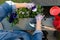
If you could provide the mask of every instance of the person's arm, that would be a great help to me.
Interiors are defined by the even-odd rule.
[[[16,3],[11,1],[7,1],[5,2],[12,6],[16,5],[14,6],[17,8],[23,8],[24,7],[25,8],[26,7],[28,3]]]
[[[6,4],[7,2],[10,6],[12,3],[12,7],[14,4],[16,8],[29,8],[27,9],[34,7],[36,5],[33,3],[17,3],[10,1],[6,1]]]
[[[38,20],[36,22],[36,30],[41,30],[39,31],[43,30],[41,28],[41,22],[42,21]]]
[[[40,30],[42,30],[40,24],[41,26],[41,21],[37,21],[36,25],[36,29],[33,35],[33,40],[42,40],[43,32]]]
[[[27,3],[15,3],[16,8],[26,8]]]
[[[33,40],[42,40],[43,33],[42,30],[41,25],[41,21],[43,18],[43,16],[42,15],[38,15],[37,17],[36,15],[36,29],[34,33],[33,34]]]
[[[56,31],[56,29],[51,27],[44,26],[45,29],[53,31]]]

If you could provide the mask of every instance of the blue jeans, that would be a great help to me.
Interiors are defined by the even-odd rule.
[[[40,32],[38,32],[34,31],[36,32],[32,35],[29,34],[29,33],[22,31],[12,31],[14,32],[6,31],[0,31],[0,40],[14,40],[23,38],[25,40],[42,40],[42,34],[44,33]]]
[[[30,34],[27,33],[23,31],[19,31],[9,32],[5,31],[4,33],[4,31],[0,31],[0,40],[14,40],[18,38],[23,38],[25,40],[30,40],[31,39]]]

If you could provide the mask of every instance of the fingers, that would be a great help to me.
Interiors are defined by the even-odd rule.
[[[41,21],[44,17],[46,15],[42,15],[38,14],[35,18],[37,19],[35,20],[40,20]]]
[[[35,4],[33,3],[27,3],[27,6],[25,6],[29,9],[35,6]]]

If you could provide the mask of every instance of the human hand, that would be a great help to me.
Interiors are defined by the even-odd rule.
[[[26,7],[29,9],[35,6],[35,4],[33,3],[27,3]]]
[[[36,19],[36,21],[41,21],[44,17],[44,15],[39,14],[35,17]]]
[[[26,7],[29,9],[30,9],[35,12],[36,11],[37,11],[36,5],[33,3],[27,3]]]

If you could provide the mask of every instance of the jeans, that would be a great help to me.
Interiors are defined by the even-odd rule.
[[[2,31],[1,29],[0,34],[0,40],[12,40],[21,39],[21,38],[25,40],[42,40],[42,34],[44,33],[40,32],[37,32],[32,35],[26,32],[19,30],[21,31],[16,31],[16,30],[12,32],[8,31]]]

